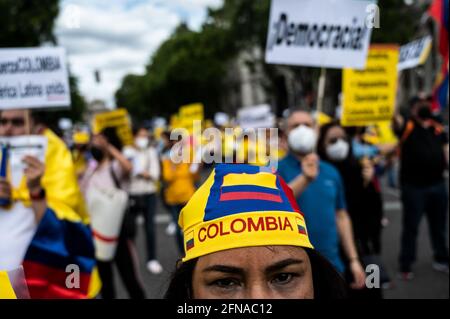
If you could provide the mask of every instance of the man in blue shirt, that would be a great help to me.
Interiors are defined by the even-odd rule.
[[[302,111],[294,111],[287,120],[286,127],[290,152],[288,156],[280,162],[278,172],[282,176],[292,189],[299,205],[308,222],[308,229],[311,241],[314,247],[332,263],[339,272],[344,273],[344,266],[339,254],[339,246],[341,242],[345,254],[349,261],[349,265],[354,281],[351,288],[363,288],[365,284],[365,273],[360,262],[354,242],[352,226],[346,207],[344,189],[340,174],[334,167],[324,162],[320,161],[314,150],[317,139],[317,134],[314,127],[314,120],[309,113]]]

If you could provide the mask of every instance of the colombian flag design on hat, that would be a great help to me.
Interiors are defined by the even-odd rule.
[[[280,176],[274,174],[267,168],[256,166],[232,164],[218,164],[207,180],[196,192],[180,213],[179,224],[184,233],[185,255],[183,262],[212,253],[225,250],[244,247],[281,245],[313,248],[309,240],[305,219],[298,207],[291,190]]]

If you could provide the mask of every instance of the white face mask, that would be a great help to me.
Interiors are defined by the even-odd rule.
[[[297,153],[303,155],[309,154],[309,153],[313,152],[317,141],[317,135],[314,129],[304,125],[300,125],[300,126],[296,128],[289,133],[288,140],[289,145],[292,150]]]
[[[346,159],[349,153],[350,147],[349,143],[343,139],[339,139],[337,142],[327,147],[326,151],[329,158],[334,161],[342,161]]]
[[[138,148],[140,149],[144,149],[148,147],[149,143],[149,139],[145,137],[139,137],[135,139],[135,143]]]

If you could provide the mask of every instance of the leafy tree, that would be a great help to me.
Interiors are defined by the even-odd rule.
[[[116,93],[117,104],[127,107],[131,113],[137,117],[149,117],[156,114],[166,116],[176,112],[181,105],[197,102],[202,102],[208,105],[207,112],[211,115],[218,109],[223,89],[223,76],[227,70],[225,61],[230,57],[231,47],[228,34],[221,29],[211,25],[205,26],[201,32],[195,32],[188,29],[186,25],[180,25],[169,39],[163,43],[153,56],[147,68],[146,74],[142,77],[133,75],[129,75],[124,78],[121,88]]]
[[[0,34],[0,47],[27,47],[38,46],[43,43],[47,42],[56,43],[56,40],[53,31],[55,20],[59,13],[59,0],[42,0],[38,1],[24,0],[0,0],[0,28],[2,31]]]
[[[420,23],[420,19],[427,6],[411,5],[405,5],[404,0],[381,0],[377,3],[380,9],[380,28],[373,30],[371,43],[392,43],[401,45],[409,42],[413,39],[418,27]]]
[[[207,111],[210,115],[220,107],[220,101],[225,100],[230,89],[225,81],[230,61],[244,50],[257,47],[265,51],[271,0],[250,1],[246,0],[224,0],[223,6],[217,9],[208,9],[208,16],[200,32],[190,31],[186,25],[180,25],[171,36],[155,53],[149,63],[146,74],[142,77],[130,76],[125,77],[122,86],[116,94],[118,104],[126,106],[133,113],[148,117],[155,114],[166,115],[176,112],[179,106],[192,102],[204,102],[207,106]],[[372,43],[397,43],[402,44],[409,41],[415,33],[423,7],[405,5],[403,0],[379,0],[378,4],[381,11],[381,28],[373,31]],[[320,72],[319,68],[301,67],[288,67],[293,71],[296,81],[301,84],[301,92],[295,92],[298,96],[295,103],[313,107]],[[265,90],[274,97],[275,102],[279,107],[278,114],[287,104],[284,78],[278,66],[265,64],[262,56],[258,61],[247,61],[250,66],[256,63],[262,63],[267,80]],[[329,97],[328,102],[333,108],[337,103],[337,96],[341,89],[341,70],[329,70],[326,93]]]

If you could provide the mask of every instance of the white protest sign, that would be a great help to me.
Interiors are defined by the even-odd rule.
[[[238,111],[237,118],[239,126],[243,129],[268,128],[274,127],[275,123],[275,115],[271,111],[271,107],[268,105],[260,105],[256,106],[248,107],[243,108]]]
[[[67,118],[60,118],[58,122],[58,126],[61,130],[66,131],[67,131],[73,128],[73,123],[71,119]]]
[[[357,0],[272,0],[266,54],[266,63],[335,68],[344,68],[363,69],[365,66],[372,30],[370,18],[377,1]]]
[[[413,68],[420,65],[424,64],[430,53],[432,46],[432,36],[427,36],[422,38],[415,41],[409,43],[405,45],[400,47],[400,54],[398,67],[398,71]]]
[[[142,174],[144,172],[145,172],[149,164],[148,161],[147,156],[140,156],[139,152],[134,147],[128,146],[126,147],[125,147],[123,151],[123,155],[132,163],[132,167],[133,167],[131,175],[135,177]]]
[[[165,128],[167,125],[167,120],[165,118],[161,117],[158,117],[154,118],[153,122],[153,126],[156,128]]]
[[[229,116],[225,113],[221,112],[219,112],[214,115],[214,123],[217,125],[221,126],[225,126],[229,124],[230,120]]]
[[[71,102],[65,51],[63,48],[45,47],[40,48],[14,48],[0,49],[0,110],[9,109],[30,108],[69,107]]]
[[[47,146],[47,140],[46,136],[34,135],[28,136],[6,137],[0,138],[0,145],[8,145],[8,164],[11,174],[11,182],[14,187],[18,187],[23,176],[23,172],[26,166],[23,162],[23,158],[26,156],[33,156],[43,163],[45,162],[45,157]]]

